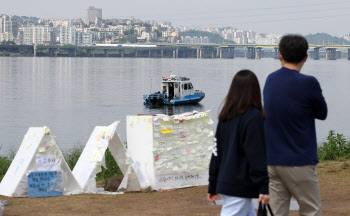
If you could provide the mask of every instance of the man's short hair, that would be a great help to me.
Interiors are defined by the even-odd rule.
[[[298,63],[302,61],[307,55],[308,46],[308,42],[307,41],[303,36],[294,34],[287,34],[289,35],[284,35],[281,39],[279,45],[279,51],[286,62],[293,63]]]

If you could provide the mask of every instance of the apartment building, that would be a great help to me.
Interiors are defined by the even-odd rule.
[[[54,36],[53,35],[53,28],[47,25],[45,26],[31,26],[21,27],[20,30],[22,35],[20,39],[20,43],[22,44],[29,45],[35,44],[36,45],[40,45],[46,43],[54,42],[55,40]]]
[[[60,38],[59,36],[60,44],[63,45],[76,45],[76,27],[72,26],[70,27],[66,26],[62,26],[61,28],[60,26]]]

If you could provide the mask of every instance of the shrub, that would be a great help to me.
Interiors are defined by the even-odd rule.
[[[102,171],[97,174],[96,179],[97,180],[103,180],[114,176],[118,176],[122,175],[122,173],[110,151],[107,149],[105,153],[105,158],[106,168],[102,167]],[[75,147],[67,152],[63,153],[65,159],[71,170],[73,170],[84,148],[80,147]]]
[[[331,160],[337,160],[346,159],[350,158],[350,141],[345,138],[343,134],[335,134],[335,130],[331,130],[329,133],[328,137],[326,139],[327,141],[322,143],[318,148],[318,154],[320,161]]]

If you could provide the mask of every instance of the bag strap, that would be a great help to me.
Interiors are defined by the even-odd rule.
[[[271,208],[269,204],[267,206],[271,216],[275,216],[274,215]]]
[[[270,216],[274,216],[274,215],[271,208],[269,204],[267,205],[262,205],[261,201],[260,203],[259,201],[258,216],[265,216],[265,215],[267,216],[267,208],[270,213]]]

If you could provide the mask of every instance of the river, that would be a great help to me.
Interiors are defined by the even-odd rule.
[[[268,74],[280,68],[280,61],[272,59],[249,60],[244,58],[228,59],[190,59],[146,58],[96,58],[0,57],[0,155],[6,154],[10,150],[17,150],[29,127],[48,126],[56,141],[62,150],[69,149],[76,145],[80,146],[86,143],[95,126],[106,126],[116,121],[120,121],[117,131],[123,141],[126,141],[126,116],[138,114],[154,114],[159,113],[174,114],[196,110],[200,111],[211,110],[212,119],[217,123],[217,116],[234,74],[241,69],[250,69],[256,73],[262,89]],[[327,121],[316,121],[318,142],[323,142],[331,129],[350,137],[350,105],[350,61],[343,59],[334,61],[318,60],[308,60],[301,72],[315,76],[319,81],[328,105],[329,111]],[[149,108],[143,105],[143,94],[161,90],[161,78],[171,74],[190,77],[195,89],[203,90],[207,95],[199,105],[172,107]]]

